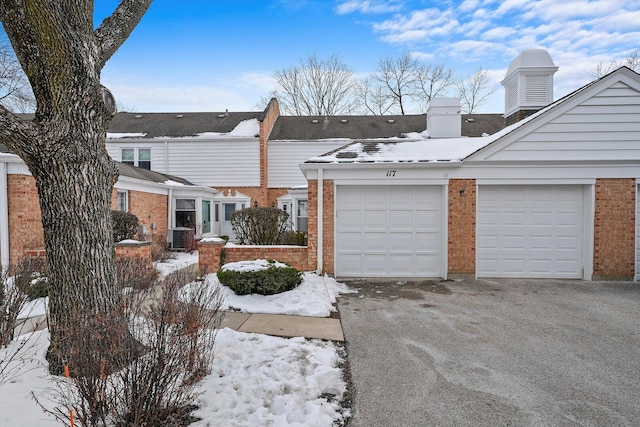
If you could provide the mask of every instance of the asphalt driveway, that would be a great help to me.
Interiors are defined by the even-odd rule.
[[[631,426],[640,423],[640,283],[616,282],[482,280],[451,282],[347,282],[350,286],[361,289],[359,293],[342,295],[338,302],[345,336],[355,395],[350,427],[395,426]]]

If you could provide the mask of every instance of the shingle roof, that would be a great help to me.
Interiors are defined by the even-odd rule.
[[[366,139],[398,137],[405,133],[420,132],[426,130],[426,115],[375,115],[356,116],[351,115],[347,116],[330,116],[326,118],[322,116],[279,116],[270,135],[269,140],[312,140],[338,138],[359,139]],[[462,131],[462,136],[480,136],[497,132],[505,127],[505,120],[501,114],[464,114],[461,119]]]
[[[133,166],[118,162],[115,162],[121,176],[129,177],[151,182],[159,183],[163,183],[167,181],[172,181],[187,185],[194,185],[185,179],[178,177],[157,172]]]
[[[109,126],[108,133],[129,133],[146,134],[144,138],[165,137],[187,137],[206,132],[213,132],[226,133],[231,132],[241,121],[261,118],[263,112],[205,112],[183,113],[131,113],[123,112],[117,114]]]

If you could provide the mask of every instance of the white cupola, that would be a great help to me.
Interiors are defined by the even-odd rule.
[[[550,55],[545,49],[534,48],[523,50],[510,64],[504,79],[501,83],[505,89],[505,116],[508,125],[516,122],[530,115],[553,102],[553,76],[558,68],[553,62]]]

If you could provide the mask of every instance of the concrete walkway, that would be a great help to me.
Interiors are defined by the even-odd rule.
[[[326,318],[268,314],[255,314],[235,312],[226,312],[220,327],[222,328],[227,327],[240,332],[257,333],[276,336],[287,337],[296,337],[298,336],[344,342],[344,337],[340,320],[333,318]]]

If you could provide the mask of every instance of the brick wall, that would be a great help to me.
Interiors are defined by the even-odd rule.
[[[594,253],[594,280],[609,279],[632,279],[635,271],[635,239],[636,185],[635,179],[597,179],[595,188]]]
[[[310,270],[308,262],[308,248],[305,246],[276,246],[258,245],[236,246],[224,246],[224,262],[227,263],[241,261],[260,259],[273,259],[281,262],[285,262],[302,271],[306,271]]]
[[[24,255],[26,250],[42,250],[44,247],[44,235],[41,220],[41,214],[35,180],[32,176],[26,175],[20,175],[8,174],[7,179],[9,235],[9,260],[10,264],[14,264],[20,260]]]
[[[476,245],[476,182],[472,179],[449,180],[448,195],[448,272],[451,275],[475,275]]]
[[[302,271],[308,271],[309,267],[308,262],[307,247],[303,246],[284,246],[250,245],[243,246],[231,245],[225,246],[225,242],[221,239],[205,239],[198,243],[199,268],[202,273],[217,271],[221,265],[221,252],[224,251],[224,263],[253,260],[258,259],[273,259],[278,261],[285,262]]]
[[[323,180],[323,211],[320,216],[323,222],[323,273],[334,274],[334,194],[335,188],[333,180]],[[318,185],[317,180],[308,180],[308,236],[309,258],[308,262],[311,269],[316,269],[317,265],[318,227],[318,214],[317,191]]]

